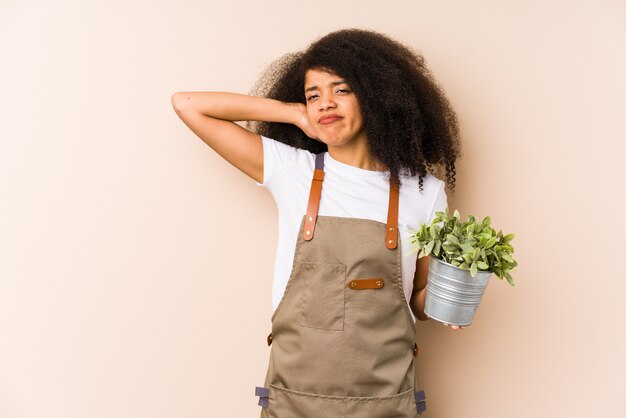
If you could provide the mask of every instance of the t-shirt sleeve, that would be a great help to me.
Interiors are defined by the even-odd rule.
[[[436,212],[444,212],[447,205],[447,196],[445,190],[445,182],[439,179],[439,189],[434,201],[433,207],[429,216],[426,224],[428,225],[434,220],[436,216]]]
[[[284,172],[297,162],[298,156],[298,149],[268,137],[261,136],[263,144],[263,163],[264,169],[263,178],[263,182],[261,183],[255,181],[256,185],[271,189],[276,179],[280,177]]]

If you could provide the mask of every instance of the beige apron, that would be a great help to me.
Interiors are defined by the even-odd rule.
[[[324,153],[316,154],[316,162],[306,214],[300,224],[292,270],[284,294],[271,319],[273,328],[266,341],[271,345],[268,369],[263,387],[256,387],[262,418],[417,418],[425,408],[424,392],[415,388],[414,360],[418,350],[415,341],[415,326],[402,288],[401,247],[398,238],[398,203],[399,191],[395,180],[391,181],[387,224],[369,219],[317,215],[324,174],[323,169]]]

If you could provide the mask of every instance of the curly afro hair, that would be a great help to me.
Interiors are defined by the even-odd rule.
[[[423,177],[429,172],[440,179],[439,170],[445,169],[446,183],[454,193],[455,185],[455,163],[461,151],[457,118],[444,92],[428,69],[422,55],[412,48],[392,39],[387,35],[370,30],[351,28],[332,32],[317,39],[304,50],[285,54],[267,67],[249,94],[289,102],[299,102],[305,104],[304,83],[306,71],[310,69],[324,70],[344,78],[356,96],[363,118],[370,156],[387,168],[388,178],[394,178],[401,184],[401,175],[419,176],[419,191],[423,191]],[[316,154],[327,150],[326,144],[310,138],[294,124],[258,121],[253,123],[247,121],[247,127],[259,134],[292,146],[308,150]]]

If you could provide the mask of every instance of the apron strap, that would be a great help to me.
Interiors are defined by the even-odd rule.
[[[255,389],[255,396],[259,396],[258,405],[262,406],[264,408],[268,408],[269,404],[269,394],[270,388],[256,386]]]
[[[390,181],[390,188],[388,210],[386,242],[387,248],[394,249],[397,247],[398,225],[399,197],[398,179],[392,178]]]
[[[306,214],[303,233],[303,239],[307,241],[311,240],[313,236],[321,195],[321,191],[324,175],[323,167],[324,163],[324,152],[323,152],[316,155],[316,160],[315,165]]]
[[[416,408],[417,412],[421,414],[422,413],[426,410],[426,406],[425,395],[424,390],[418,390],[420,391],[415,391],[414,395],[416,404]]]
[[[324,173],[323,169],[325,152],[316,154],[315,164],[308,202],[302,238],[306,241],[312,240],[313,236],[318,212]],[[399,189],[397,179],[390,179],[389,198],[388,213],[386,235],[385,239],[387,248],[393,249],[397,248],[398,226],[399,194]]]

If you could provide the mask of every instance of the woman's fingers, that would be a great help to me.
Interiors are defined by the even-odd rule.
[[[314,139],[322,143],[317,137],[317,133],[311,125],[308,118],[306,111],[306,105],[296,102],[292,102],[294,103],[289,103],[297,109],[297,113],[296,120],[294,124],[304,132],[309,138]]]
[[[454,330],[465,329],[463,328],[465,327],[456,325],[452,325],[445,323],[443,324],[447,327],[449,327],[453,330]]]
[[[451,328],[453,330],[463,329],[465,328],[464,326],[452,325],[451,325],[447,323],[442,322],[445,326]],[[430,318],[427,314],[425,315],[429,318]]]

